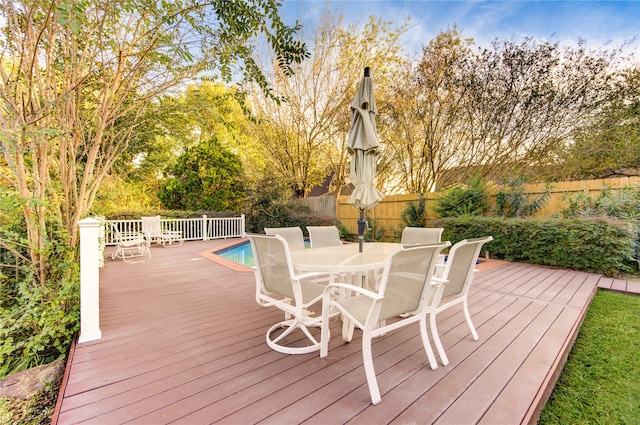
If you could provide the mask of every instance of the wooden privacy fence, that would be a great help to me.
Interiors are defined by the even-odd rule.
[[[331,195],[324,195],[324,196],[304,198],[301,200],[314,212],[325,216],[334,217],[336,216],[336,197]]]
[[[582,192],[590,196],[598,196],[605,187],[614,188],[621,188],[640,184],[640,176],[560,182],[553,183],[550,192],[550,197],[544,207],[533,216],[540,217],[548,217],[560,212],[564,208],[569,205],[562,199]],[[374,208],[365,212],[368,218],[372,221],[371,225],[377,228],[384,227],[386,236],[394,236],[394,233],[399,233],[405,225],[401,219],[401,214],[407,207],[407,203],[418,198],[418,194],[408,194],[406,195],[393,195],[387,196]],[[337,198],[336,215],[347,229],[350,234],[357,234],[357,223],[359,212],[348,201],[349,196],[341,196]],[[427,200],[427,220],[439,218],[433,210],[434,200],[442,194],[441,192],[423,194]],[[530,184],[524,186],[525,193],[535,198],[543,194],[545,190],[545,184]],[[491,205],[495,205],[496,188],[489,188],[489,201]]]

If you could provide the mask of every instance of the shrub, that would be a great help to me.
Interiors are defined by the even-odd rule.
[[[188,209],[239,210],[244,202],[245,198],[244,181],[244,172],[241,159],[215,137],[202,142],[188,149],[178,157],[174,163],[168,166],[165,172],[171,176],[162,183],[158,196],[164,206],[169,209]]]
[[[401,219],[404,224],[409,227],[426,227],[426,204],[427,200],[421,193],[416,200],[412,200],[407,202],[407,206],[405,210],[401,213]]]
[[[0,379],[10,374],[53,361],[66,355],[74,334],[79,330],[79,270],[74,251],[65,244],[66,235],[53,231],[51,240],[47,240],[48,265],[46,285],[42,286],[34,282],[35,271],[31,263],[22,262],[19,257],[14,258],[15,263],[19,265],[20,274],[5,275],[2,280],[0,311]],[[8,260],[6,251],[3,259]]]
[[[272,177],[267,177],[258,183],[256,187],[250,192],[244,208],[247,233],[263,233],[264,227],[281,227],[300,226],[306,234],[306,226],[336,225],[340,230],[341,224],[339,218],[325,216],[311,211],[309,207],[298,198],[291,198],[292,190],[286,183]],[[346,228],[342,231],[346,234]]]
[[[514,261],[519,261],[580,270],[614,276],[632,271],[634,241],[635,235],[627,222],[598,219],[593,220],[541,218],[530,219],[478,217],[468,218],[448,218],[436,220],[435,227],[444,227],[443,240],[450,240],[453,244],[460,240],[491,235],[495,239],[485,247],[494,257]]]
[[[503,217],[526,217],[532,215],[541,209],[548,202],[550,195],[550,186],[546,185],[544,193],[537,197],[533,198],[525,193],[524,187],[525,179],[522,177],[516,177],[505,181],[500,189],[496,192],[496,198],[495,215]]]
[[[380,225],[377,219],[373,219],[365,214],[365,219],[367,222],[366,226],[364,233],[364,241],[381,241],[385,240],[386,227]],[[356,242],[358,239],[358,235],[356,235]]]
[[[441,217],[479,216],[485,213],[488,208],[488,198],[484,182],[481,177],[475,177],[470,179],[465,187],[457,186],[452,188],[447,191],[443,195],[436,199],[436,203],[434,210]]]
[[[267,177],[256,184],[256,187],[251,189],[248,195],[245,205],[243,209],[245,214],[247,231],[250,233],[261,233],[265,227],[282,227],[287,222],[289,215],[289,211],[288,204],[292,194],[291,189],[284,183],[273,177]]]
[[[218,211],[200,210],[196,211],[180,210],[150,209],[143,209],[139,210],[124,210],[114,211],[106,216],[105,218],[111,220],[138,220],[143,216],[154,216],[158,215],[165,219],[177,219],[200,218],[204,215],[211,218],[235,217],[240,215],[240,213],[232,211]]]
[[[583,193],[564,197],[563,201],[569,204],[561,211],[561,215],[566,218],[571,217],[607,217],[626,221],[634,228],[635,232],[634,258],[640,261],[640,186],[626,187],[615,190],[606,186],[598,196],[591,197]]]

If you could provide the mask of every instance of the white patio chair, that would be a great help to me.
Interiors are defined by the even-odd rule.
[[[468,292],[477,270],[475,268],[481,249],[484,244],[493,240],[492,235],[487,237],[465,240],[456,243],[451,249],[445,265],[437,265],[444,268],[442,279],[447,282],[440,286],[440,290],[436,292],[432,301],[432,311],[430,317],[430,326],[435,345],[437,349],[443,365],[447,365],[449,361],[442,344],[438,333],[436,319],[438,313],[458,304],[462,304],[463,310],[467,324],[474,340],[480,339],[472,322],[468,308]]]
[[[149,234],[137,232],[121,232],[115,224],[112,224],[111,227],[116,247],[115,251],[112,254],[112,259],[121,258],[126,262],[134,262],[143,261],[142,257],[150,258],[151,254],[150,249],[150,239]],[[133,261],[131,260],[136,258],[140,258],[139,260]]]
[[[318,248],[323,247],[338,246],[343,244],[340,238],[338,228],[335,226],[307,226],[307,231],[309,232],[310,242],[311,248]]]
[[[284,238],[287,242],[289,249],[292,250],[304,249],[305,247],[304,238],[303,233],[300,227],[280,227],[276,228],[265,228],[264,230],[267,235],[279,235]]]
[[[407,246],[425,244],[439,243],[444,229],[442,228],[431,228],[409,227],[404,227],[401,238],[401,244]]]
[[[354,325],[363,331],[362,350],[364,368],[373,405],[379,403],[381,399],[372,358],[372,339],[393,330],[418,322],[423,345],[431,368],[436,369],[437,363],[428,338],[426,316],[429,312],[429,299],[436,286],[430,284],[439,253],[444,248],[450,246],[449,242],[411,247],[400,247],[390,254],[387,260],[376,292],[358,286],[338,283],[327,285],[323,297],[323,313],[320,357],[328,356],[329,330],[329,316],[337,312],[342,313],[343,321],[342,338],[349,342],[353,335]],[[339,296],[340,288],[357,294],[353,297],[343,299]],[[399,315],[410,313],[400,319]]]
[[[266,342],[269,347],[276,351],[287,354],[301,354],[313,352],[320,348],[320,343],[309,331],[308,327],[320,327],[322,316],[313,316],[309,307],[321,299],[325,286],[316,282],[316,277],[328,275],[325,273],[313,273],[295,274],[286,240],[281,235],[248,235],[252,248],[256,265],[255,273],[256,283],[256,302],[262,306],[274,306],[284,311],[286,319],[270,327],[266,335]],[[283,339],[297,330],[302,331],[307,345],[301,345],[297,340],[295,344],[285,345]],[[280,329],[284,330],[278,335],[274,334]]]
[[[142,225],[142,231],[146,232],[150,235],[151,239],[161,242],[164,247],[170,247],[181,246],[183,242],[182,232],[178,231],[168,230],[162,228],[160,216],[152,216],[150,217],[141,217]]]

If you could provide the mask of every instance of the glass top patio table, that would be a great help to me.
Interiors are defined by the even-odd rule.
[[[401,246],[399,243],[370,242],[363,244],[363,252],[359,252],[359,243],[354,243],[328,247],[303,249],[291,251],[291,257],[295,269],[304,272],[314,272],[355,273],[382,269],[390,253]]]

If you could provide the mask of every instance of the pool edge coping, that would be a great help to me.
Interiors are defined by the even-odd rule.
[[[253,272],[254,269],[226,259],[220,256],[215,254],[211,249],[197,253],[201,256],[211,261],[229,269],[236,272]],[[242,238],[231,240],[227,243],[215,248],[215,251],[219,251],[231,247],[235,246],[247,241],[247,238],[242,237]]]

